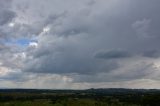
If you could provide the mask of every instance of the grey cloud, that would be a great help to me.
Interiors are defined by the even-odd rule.
[[[152,36],[147,34],[149,34],[148,31],[150,26],[151,20],[143,19],[144,20],[137,21],[132,25],[138,35],[144,37],[150,37]]]
[[[140,55],[136,53],[141,53],[149,47],[153,48],[158,48],[157,44],[158,40],[154,38],[151,39],[147,38],[143,38],[142,32],[143,33],[151,34],[151,28],[152,30],[155,26],[152,24],[159,19],[154,19],[157,14],[153,14],[153,11],[159,7],[157,6],[152,9],[145,6],[143,12],[139,10],[143,4],[143,2],[133,1],[122,1],[124,2],[115,1],[117,2],[116,6],[108,8],[102,5],[107,1],[100,2],[96,2],[92,7],[84,6],[87,8],[79,9],[76,14],[74,11],[66,12],[64,17],[60,19],[60,23],[61,24],[57,24],[53,23],[50,25],[51,31],[46,34],[38,36],[39,43],[39,47],[29,55],[33,56],[33,61],[27,60],[26,62],[25,71],[57,73],[80,73],[78,74],[87,73],[95,73],[104,72],[100,70],[108,69],[106,64],[108,64],[107,59],[114,59],[114,63],[113,66],[115,71],[118,67],[114,64],[118,64],[116,59],[130,58],[134,55]],[[148,17],[148,12],[144,12],[144,10],[149,12],[153,16]],[[98,52],[97,51],[105,50],[109,52]],[[140,29],[140,33],[135,32],[135,28],[139,31]],[[59,21],[59,17],[55,19],[57,23]],[[68,35],[67,39],[61,35]],[[102,7],[97,9],[97,8],[101,3]],[[105,60],[97,60],[97,58],[102,58]],[[134,7],[138,4],[138,9]],[[112,4],[112,0],[108,2]],[[112,8],[112,12],[108,11]],[[98,53],[94,56],[93,58],[94,53]],[[52,22],[52,19],[48,21]],[[147,21],[151,19],[153,21]],[[152,42],[153,39],[156,42]],[[117,50],[121,48],[123,50]]]
[[[13,11],[7,10],[5,10],[1,9],[0,12],[0,25],[3,25],[11,21],[12,21],[12,20],[16,15]]]
[[[0,25],[3,25],[11,21],[16,15],[16,13],[12,11],[10,7],[11,7],[12,0],[1,0],[0,3]]]
[[[8,34],[9,33],[5,34],[7,33],[3,32],[9,28],[3,28],[16,17],[16,13],[11,9],[12,0],[1,0],[0,3],[0,36],[1,44],[3,40],[7,38]],[[12,38],[11,35],[10,38]]]
[[[23,61],[23,54],[21,52],[23,51],[19,49],[22,48],[18,46],[13,44],[9,45],[5,44],[0,44],[0,67],[5,67],[7,68],[15,70],[13,69],[20,69],[18,68],[22,67]]]
[[[152,58],[159,58],[160,56],[160,51],[156,50],[147,50],[149,51],[145,51],[142,55],[142,56]]]
[[[1,53],[3,51],[9,51],[7,50],[11,49],[3,44],[0,44],[0,49]]]
[[[13,0],[1,0],[0,3],[0,8],[4,8],[2,9],[6,8],[10,8],[11,6],[11,4]]]
[[[65,50],[61,51],[63,52],[50,52],[53,54],[51,54],[48,52],[46,56],[46,52],[41,54],[42,55],[38,54],[38,58],[36,57],[30,60],[27,60],[25,64],[26,64],[26,67],[24,69],[25,72],[41,73],[50,73],[67,74],[73,73],[84,74],[95,74],[101,72],[108,72],[112,70],[117,69],[119,66],[117,62],[105,62],[101,61],[99,62],[95,60],[90,57],[83,57],[78,54],[76,54],[74,53],[75,51],[72,53],[69,52],[69,53]]]
[[[120,59],[124,58],[131,57],[131,54],[125,51],[121,50],[111,50],[106,52],[104,51],[105,52],[100,52],[95,55],[95,58],[106,59]]]
[[[147,64],[144,62],[145,63],[140,63],[135,65],[130,69],[126,70],[126,72],[124,72],[114,77],[118,78],[116,79],[121,79],[122,81],[124,80],[128,81],[126,80],[142,79],[145,78],[143,79],[147,78],[146,79],[148,78],[158,70],[155,68],[154,69],[154,64],[152,63]]]
[[[69,75],[73,78],[75,82],[106,82],[127,81],[146,78],[147,79],[151,79],[150,75],[158,71],[153,68],[155,64],[158,64],[160,44],[159,37],[160,33],[159,29],[160,25],[159,23],[160,17],[159,13],[160,7],[160,1],[154,0],[121,0],[102,0],[98,1],[84,0],[77,1],[71,0],[66,1],[64,0],[49,0],[45,1],[41,0],[14,0],[11,8],[9,2],[3,3],[6,5],[0,11],[0,43],[3,44],[0,48],[0,59],[4,67],[20,70],[25,73],[32,73]],[[5,47],[7,43],[6,37],[9,39],[14,40],[25,37],[31,40],[36,38],[37,44],[37,48],[29,47],[29,45],[23,46],[19,44],[15,45],[8,45],[11,47]],[[14,23],[14,27],[8,27],[7,23],[11,21]],[[43,30],[48,26],[48,32]],[[25,56],[21,56],[23,52]],[[78,76],[71,76],[74,74]]]
[[[133,65],[130,69],[126,69],[122,68],[117,70],[114,70],[110,72],[106,73],[99,73],[95,75],[71,75],[70,77],[76,82],[87,82],[91,83],[100,82],[117,82],[117,81],[119,82],[128,81],[144,79],[154,79],[154,77],[152,77],[157,71],[157,70],[152,63],[145,63],[144,62],[137,64]]]

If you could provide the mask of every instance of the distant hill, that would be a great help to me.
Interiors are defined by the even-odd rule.
[[[144,93],[160,93],[160,90],[158,89],[133,89],[117,88],[101,88],[97,89],[91,88],[92,89],[80,90],[61,89],[57,90],[52,89],[54,90],[48,89],[0,89],[0,93],[10,93],[14,92],[15,94],[15,92],[20,93],[88,93],[103,94],[126,94],[141,93],[139,94]]]

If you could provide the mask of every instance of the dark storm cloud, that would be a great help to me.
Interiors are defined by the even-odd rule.
[[[159,58],[160,56],[160,51],[158,50],[148,50],[150,51],[145,51],[143,54],[143,56],[153,58]]]
[[[62,48],[58,50],[55,49],[55,50],[48,49],[49,51],[46,50],[48,48],[43,47],[45,48],[41,51],[42,52],[38,51],[37,54],[30,60],[28,59],[26,63],[27,68],[26,66],[24,70],[25,71],[27,71],[35,73],[49,73],[66,74],[72,73],[85,74],[95,74],[101,72],[108,72],[112,70],[117,69],[119,66],[117,62],[110,61],[110,62],[97,61],[93,58],[89,56],[89,57],[80,56],[79,52],[72,48],[71,47],[69,52],[67,49],[70,49],[68,48],[66,49]],[[45,51],[43,51],[44,49],[45,49]],[[56,50],[56,52],[54,51]],[[71,51],[72,49],[72,53]],[[35,71],[32,71],[33,70]]]
[[[128,1],[125,0],[121,2],[117,1],[108,1],[110,3],[111,7],[107,7],[103,5],[106,1],[95,2],[94,5],[86,5],[81,9],[74,12],[68,10],[63,17],[58,17],[53,19],[54,23],[49,24],[44,25],[44,28],[47,25],[51,30],[47,33],[38,37],[39,41],[39,47],[29,55],[32,56],[33,61],[29,60],[26,61],[25,71],[33,72],[56,73],[73,73],[86,74],[106,72],[118,69],[117,65],[119,61],[115,59],[121,59],[125,58],[127,59],[132,58],[139,55],[149,48],[158,49],[159,40],[157,39],[158,35],[152,34],[153,30],[158,34],[159,32],[155,23],[159,21],[159,19],[154,17],[160,17],[157,12],[158,12],[159,8],[156,1],[152,2],[157,5],[152,4],[148,1]],[[127,67],[129,62],[124,64],[122,59],[121,65]],[[98,52],[96,51],[106,50],[108,52]],[[107,60],[111,60],[114,64],[110,64],[110,61]],[[48,21],[52,23],[52,18]],[[96,60],[99,58],[103,59],[105,60]],[[95,52],[97,54],[94,56]]]
[[[105,59],[117,59],[124,58],[131,57],[131,54],[125,51],[119,50],[113,50],[105,52],[100,52],[95,55],[96,58]]]

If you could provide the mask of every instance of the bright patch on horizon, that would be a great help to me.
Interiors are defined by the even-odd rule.
[[[63,76],[62,79],[64,82],[72,82],[73,80],[73,79],[66,76]]]

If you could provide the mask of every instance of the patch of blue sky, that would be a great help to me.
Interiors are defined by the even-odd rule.
[[[19,46],[23,46],[24,47],[29,45],[31,41],[32,42],[37,42],[37,40],[35,39],[24,38],[21,38],[17,39],[8,39],[4,41],[3,42],[3,43],[11,45],[11,44],[15,44]]]
[[[17,41],[15,43],[22,46],[29,45],[29,43],[32,41],[29,39],[24,38],[22,39],[15,40]]]
[[[15,44],[21,46],[27,46],[31,41],[31,40],[26,38],[22,38],[20,39],[16,39],[12,40],[14,39],[9,39],[4,41],[5,44]]]

